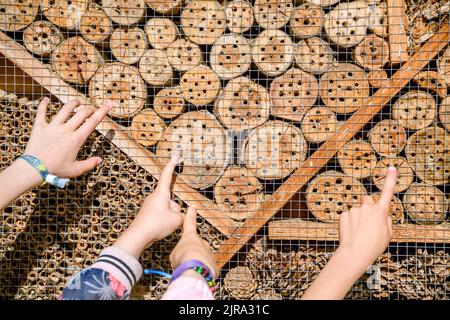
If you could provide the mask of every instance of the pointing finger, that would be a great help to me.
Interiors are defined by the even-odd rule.
[[[395,188],[397,179],[397,169],[394,167],[389,167],[387,171],[387,175],[386,180],[384,185],[378,202],[382,207],[384,212],[387,214],[389,209],[391,200],[394,193]]]
[[[189,207],[185,216],[184,222],[183,225],[183,233],[186,234],[193,234],[197,235],[197,222],[196,217],[197,219],[197,213],[196,208],[191,206],[192,207]]]
[[[173,155],[171,159],[167,164],[163,170],[162,172],[156,189],[160,191],[163,191],[170,194],[170,189],[172,181],[173,173],[175,168],[178,164],[179,159],[177,155]]]

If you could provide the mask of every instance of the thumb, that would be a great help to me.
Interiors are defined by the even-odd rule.
[[[74,168],[72,176],[75,177],[82,175],[87,172],[93,169],[103,161],[100,157],[91,157],[87,159],[80,161],[76,161],[74,165]]]
[[[197,234],[197,219],[196,221],[197,215],[197,210],[195,207],[191,206],[192,207],[189,207],[185,216],[183,224],[183,233],[186,234]]]

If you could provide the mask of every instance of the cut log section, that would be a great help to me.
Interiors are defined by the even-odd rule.
[[[372,35],[366,37],[363,41],[358,44],[355,50],[355,61],[361,66],[365,68],[370,70],[375,69],[381,69],[389,60],[389,46],[387,42],[382,38]]]
[[[307,2],[295,8],[291,17],[290,22],[290,26],[291,34],[295,37],[300,38],[309,37],[317,35],[320,35],[325,19],[325,15],[323,9],[319,6]]]
[[[220,3],[214,0],[205,0],[207,1],[194,0],[187,4],[184,8],[181,14],[181,27],[184,33],[189,39],[195,43],[203,45],[211,45],[225,32],[226,26],[226,21],[225,12]]]
[[[383,38],[388,35],[387,20],[387,12],[386,3],[382,2],[376,5],[372,3],[368,5],[368,30],[372,32],[376,35]]]
[[[143,108],[147,97],[147,89],[144,81],[139,74],[139,71],[134,67],[118,62],[107,64],[100,68],[90,82],[89,91],[90,98],[97,107],[102,107],[109,99],[114,104],[109,114],[113,117],[122,118],[128,118],[133,116]]]
[[[442,75],[437,72],[433,71],[420,71],[413,79],[413,81],[423,88],[436,93],[442,98],[445,98],[447,94],[447,85],[445,79]]]
[[[183,4],[183,0],[145,0],[145,1],[150,8],[158,13],[166,15],[173,15],[179,13],[181,8]]]
[[[298,66],[303,70],[310,73],[317,74],[321,74],[329,70],[335,60],[334,57],[333,51],[326,41],[320,38],[316,37],[312,37],[307,39],[301,40],[299,43],[295,45],[295,60]]]
[[[372,147],[376,152],[382,156],[390,157],[396,155],[403,150],[406,145],[407,141],[407,136],[405,128],[397,121],[391,120],[386,119],[381,121],[374,126],[368,134]]]
[[[450,135],[442,128],[435,126],[431,126],[416,132],[416,133],[409,137],[405,150],[406,157],[418,177],[428,184],[438,185],[450,183],[450,152],[449,148],[450,144]]]
[[[367,192],[364,186],[356,179],[336,171],[327,171],[318,176],[309,183],[306,193],[306,199],[308,208],[313,215],[320,220],[329,223],[333,223],[339,220],[340,214],[351,209],[354,206],[361,205],[363,197],[367,195]]]
[[[338,121],[335,113],[326,107],[318,106],[320,107],[314,107],[308,110],[303,118],[301,125],[301,129],[304,136],[309,142],[316,143],[320,143],[326,141],[329,137],[337,132],[338,125]]]
[[[136,64],[141,58],[146,51],[148,46],[145,32],[141,28],[135,27],[133,28],[119,28],[114,30],[111,36],[110,43],[111,52],[116,59],[121,62],[129,64]]]
[[[375,70],[370,70],[367,75],[368,80],[371,86],[375,88],[379,88],[388,87],[390,83],[390,79],[389,79],[386,71],[382,69],[377,69]]]
[[[324,104],[337,113],[351,113],[363,106],[364,99],[368,98],[370,93],[369,84],[367,77],[363,69],[355,65],[348,63],[339,63],[334,66],[321,77],[320,86],[320,95]]]
[[[52,23],[59,27],[69,30],[74,30],[79,28],[82,15],[87,11],[90,0],[43,0],[40,2],[42,14]]]
[[[158,116],[154,110],[150,109],[145,109],[139,113],[135,116],[133,118],[130,129],[130,134],[132,138],[142,145],[146,147],[151,146],[157,144],[159,140],[164,132],[166,128],[164,121]]]
[[[225,131],[220,124],[212,114],[206,111],[197,111],[185,113],[171,123],[161,138],[158,144],[156,152],[163,162],[169,161],[172,155],[177,154],[183,160],[182,164],[181,175],[182,180],[193,188],[201,189],[209,187],[215,184],[222,175],[229,162],[231,149],[230,143]]]
[[[399,198],[394,195],[393,194],[390,204],[389,213],[393,223],[396,224],[400,224],[404,223],[405,215],[404,208],[402,202]],[[380,193],[374,193],[376,194],[371,194],[371,196],[374,202],[378,202],[378,201],[380,197]]]
[[[294,48],[293,43],[289,35],[280,30],[265,30],[259,34],[257,38],[253,40],[252,47],[252,57],[254,62],[260,71],[269,76],[277,76],[285,72],[290,66],[293,60],[294,54]]]
[[[270,29],[277,29],[281,28],[286,25],[289,21],[293,12],[294,6],[292,0],[255,0],[254,5],[254,11],[255,19],[258,24],[261,28]]]
[[[306,2],[316,5],[318,5],[324,7],[329,7],[339,2],[341,0],[306,0]],[[299,0],[295,0],[297,1]]]
[[[445,79],[447,86],[450,86],[450,45],[444,52],[438,60],[437,63],[437,69],[438,71]]]
[[[153,106],[154,110],[158,113],[158,115],[164,118],[171,119],[176,117],[184,111],[185,107],[185,103],[180,86],[175,86],[177,87],[165,88],[159,91],[156,95],[154,99]]]
[[[318,96],[318,82],[314,76],[299,69],[293,68],[273,80],[270,86],[270,96],[272,104],[272,115],[276,117],[287,119],[300,122],[308,109],[312,107],[316,101]]]
[[[414,183],[405,193],[403,197],[403,205],[410,218],[420,224],[438,224],[444,222],[446,218],[446,214],[448,210],[448,201],[444,193],[435,187],[424,183]]]
[[[178,28],[174,22],[170,19],[166,18],[152,18],[147,21],[144,29],[149,43],[153,48],[162,50],[167,48],[177,39],[179,32]]]
[[[215,113],[218,119],[223,123],[225,127],[233,131],[238,132],[254,128],[262,124],[267,121],[270,113],[270,101],[269,94],[264,86],[258,84],[245,77],[239,77],[229,81],[219,97],[216,101],[215,108]]]
[[[184,73],[180,81],[182,93],[185,100],[197,106],[203,106],[212,103],[218,97],[221,87],[221,83],[219,78],[212,69],[206,66],[197,66]]]
[[[51,53],[64,39],[61,33],[58,28],[49,22],[44,20],[34,22],[24,30],[23,36],[23,40],[25,47],[33,53],[39,55],[45,56],[49,56]]]
[[[109,39],[113,30],[112,22],[104,10],[96,3],[92,3],[89,7],[88,11],[83,14],[80,21],[80,27],[79,29],[81,34],[85,40],[91,43],[96,44],[109,46]]]
[[[156,49],[148,49],[144,54],[139,62],[139,71],[142,77],[149,85],[154,86],[162,86],[170,84],[174,74],[173,70],[168,60],[164,51]]]
[[[196,44],[186,39],[178,39],[169,45],[169,46],[166,50],[166,54],[169,61],[173,68],[179,71],[184,72],[202,63],[203,59],[202,54],[200,47]]]
[[[286,177],[295,169],[299,167],[306,158],[307,148],[306,142],[298,128],[285,122],[277,121],[269,121],[253,130],[246,139],[242,147],[243,161],[249,170],[260,179],[281,179]]]
[[[373,182],[378,189],[382,190],[386,180],[386,174],[389,167],[392,166],[396,168],[398,173],[396,185],[393,193],[398,193],[404,191],[410,187],[414,180],[414,172],[409,163],[405,158],[401,157],[386,157],[378,161],[374,170],[372,178]]]
[[[227,4],[225,8],[226,22],[229,30],[234,33],[243,33],[249,30],[252,26],[254,22],[254,13],[252,5],[248,1],[242,0],[234,0]]]
[[[216,184],[214,188],[214,196],[218,207],[229,215],[232,219],[239,220],[243,220],[249,218],[254,211],[258,208],[260,203],[264,200],[263,186],[255,176],[245,167],[234,166],[230,166]]]
[[[39,4],[40,2],[37,0],[3,0],[0,4],[0,30],[7,31],[16,31],[21,30],[25,28],[31,24],[35,19],[38,12]]]
[[[426,92],[417,90],[411,90],[399,98],[392,107],[392,117],[396,120],[403,126],[409,129],[416,130],[424,128],[432,124],[435,118],[437,111],[435,100],[432,95]]]
[[[90,44],[78,35],[77,37],[72,37],[60,43],[53,51],[51,55],[51,64],[53,69],[59,74],[61,78],[70,83],[82,85],[87,84],[97,71],[104,63],[104,59],[94,45]]]
[[[407,61],[409,57],[408,52],[408,37],[405,29],[408,24],[407,17],[405,13],[406,9],[405,0],[386,0],[387,6],[387,11],[388,29],[389,35],[390,57],[390,64],[398,64]]]
[[[251,54],[251,47],[249,42],[245,37],[235,34],[228,34],[219,38],[214,44],[211,49],[210,56],[210,63],[211,67],[221,79],[228,80],[241,75],[249,70],[252,61]]]
[[[367,178],[371,176],[373,171],[376,166],[377,162],[377,158],[375,154],[372,150],[371,145],[367,142],[360,140],[354,140],[347,143],[338,151],[337,156],[338,161],[344,173],[352,177],[359,179]]]
[[[243,266],[239,266],[230,270],[226,275],[224,279],[224,285],[227,291],[233,299],[247,299],[251,298],[254,294],[257,288],[257,284],[251,271],[248,267]]]
[[[330,40],[340,46],[347,48],[355,46],[365,38],[369,21],[369,11],[365,1],[360,0],[352,2],[346,2],[340,3],[332,10],[327,14],[324,26],[325,27],[325,31]]]
[[[123,26],[130,26],[138,23],[144,20],[146,6],[144,0],[102,0],[102,6],[105,11],[113,22]]]
[[[446,130],[450,132],[450,96],[449,96],[442,100],[442,102],[440,103],[439,112],[439,120]]]

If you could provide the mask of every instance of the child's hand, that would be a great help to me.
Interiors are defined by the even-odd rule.
[[[66,178],[77,177],[92,169],[101,162],[101,158],[97,157],[92,157],[82,161],[75,161],[79,150],[88,137],[109,111],[111,107],[111,103],[105,105],[92,114],[93,111],[88,107],[80,109],[71,117],[70,116],[73,110],[80,105],[79,101],[75,100],[64,105],[52,121],[47,124],[46,117],[46,112],[50,101],[48,98],[44,98],[39,105],[30,138],[25,151],[25,154],[31,155],[41,160],[51,174]]]
[[[171,253],[170,260],[173,268],[175,268],[182,263],[192,259],[198,260],[204,263],[214,273],[213,277],[216,277],[218,273],[217,265],[213,254],[207,241],[201,239],[197,232],[197,228],[196,219],[197,215],[196,208],[190,207],[185,217],[183,225],[183,233],[179,242]]]
[[[138,214],[130,226],[120,237],[116,242],[115,245],[120,247],[137,258],[141,255],[142,251],[156,241],[163,239],[175,231],[183,223],[183,215],[181,212],[181,207],[171,199],[171,185],[173,173],[175,168],[178,164],[179,160],[177,156],[173,156],[162,172],[159,182],[154,192],[146,198]]]

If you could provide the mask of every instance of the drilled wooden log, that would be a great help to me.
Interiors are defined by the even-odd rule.
[[[268,29],[277,29],[281,28],[286,25],[289,21],[293,11],[294,6],[292,0],[255,0],[254,5],[254,11],[255,19],[258,24],[261,28]]]
[[[440,104],[439,111],[439,120],[446,130],[450,132],[450,97],[445,97]]]
[[[252,26],[254,22],[254,12],[251,3],[245,0],[235,0],[228,3],[225,8],[226,22],[229,30],[234,33],[243,33],[249,30]]]
[[[81,34],[85,40],[91,43],[105,46],[109,46],[109,41],[113,28],[112,22],[106,13],[101,6],[95,3],[89,5],[88,9],[81,17],[79,30]]]
[[[302,120],[301,127],[302,133],[306,139],[310,142],[315,143],[320,143],[325,141],[331,136],[336,133],[339,124],[335,113],[326,107],[318,106],[320,107],[314,107],[308,110]]]
[[[125,26],[130,26],[138,23],[144,20],[146,6],[144,0],[102,0],[102,6],[104,10],[108,15],[112,21],[120,25]]]
[[[172,43],[176,40],[179,33],[178,27],[176,25],[171,19],[167,18],[152,18],[147,21],[144,29],[147,36],[148,41],[151,46],[156,49],[166,49]]]
[[[271,112],[273,116],[300,122],[307,111],[310,108],[314,105],[318,97],[319,87],[317,80],[314,76],[299,69],[293,68],[273,80],[270,86],[270,96],[272,104]]]
[[[436,93],[442,98],[445,98],[447,94],[447,85],[445,79],[442,75],[437,72],[433,71],[420,71],[413,79],[413,81],[423,88]]]
[[[148,49],[142,56],[139,62],[139,72],[142,77],[149,85],[154,86],[162,86],[170,84],[174,75],[173,70],[168,60],[164,51],[156,49]]]
[[[183,72],[187,71],[198,65],[202,63],[203,59],[202,52],[199,46],[192,42],[187,39],[178,39],[169,45],[169,46],[166,50],[166,54],[170,64],[171,64],[174,69]]]
[[[312,37],[300,41],[295,47],[294,51],[295,53],[295,60],[298,66],[303,70],[310,73],[317,74],[321,74],[327,71],[332,65],[335,60],[333,53],[333,51],[326,41],[320,38],[316,37]]]
[[[50,54],[60,43],[64,39],[63,36],[58,28],[47,21],[35,21],[24,30],[23,36],[23,40],[25,47],[33,53],[39,55],[45,56],[49,56]]]
[[[83,84],[87,84],[99,68],[104,64],[104,60],[102,56],[95,46],[86,42],[80,35],[75,37],[72,37],[60,43],[53,51],[51,55],[51,64],[53,69],[59,74],[62,79],[71,83],[83,85]]]
[[[387,42],[382,38],[373,35],[369,35],[361,42],[356,46],[355,53],[355,61],[361,66],[365,68],[370,70],[375,69],[381,69],[389,60],[389,46]]]
[[[372,180],[375,186],[381,191],[386,181],[386,173],[389,167],[394,166],[397,170],[398,174],[396,184],[394,191],[396,193],[404,191],[410,187],[414,180],[414,172],[408,161],[402,157],[391,156],[393,157],[385,157],[378,161],[372,175]]]
[[[263,200],[264,196],[262,192],[263,186],[256,177],[245,167],[234,166],[230,166],[216,184],[214,188],[214,196],[219,208],[228,214],[232,218],[236,220],[243,220],[249,218]]]
[[[36,16],[38,12],[39,4],[39,0],[3,0],[0,4],[0,30],[7,31],[16,31],[24,29],[28,26],[34,21]]]
[[[368,136],[372,146],[375,151],[382,156],[394,156],[401,152],[406,145],[407,140],[407,136],[405,128],[397,121],[393,120],[382,120],[373,127],[369,133]]]
[[[90,0],[43,0],[41,2],[41,10],[44,16],[52,23],[59,27],[69,30],[74,30],[79,28],[82,15],[87,11]]]
[[[338,63],[322,75],[320,83],[320,95],[323,103],[336,113],[350,113],[355,111],[363,106],[363,100],[368,98],[370,93],[370,89],[368,80],[364,70],[357,66],[349,63]]]
[[[126,118],[131,117],[140,111],[144,106],[147,96],[147,89],[144,81],[139,74],[137,69],[128,65],[118,62],[107,64],[99,69],[90,82],[89,91],[89,95],[93,102],[98,108],[109,100],[113,101],[113,106],[110,112],[111,117]]]
[[[235,34],[227,34],[217,39],[211,49],[210,56],[210,65],[214,72],[223,80],[228,80],[241,75],[249,70],[252,61],[251,54],[251,47],[249,42],[245,37]]]
[[[151,109],[145,109],[134,116],[129,131],[131,136],[142,145],[146,147],[151,146],[157,144],[162,135],[166,128],[164,121]]]
[[[197,106],[203,106],[212,103],[218,97],[221,87],[221,83],[219,78],[212,69],[206,66],[197,66],[184,73],[180,81],[182,93],[185,100]]]
[[[173,154],[178,154],[183,161],[181,172],[181,179],[193,188],[201,189],[209,187],[215,184],[222,175],[228,164],[231,150],[227,135],[222,127],[215,117],[210,113],[206,111],[195,111],[183,114],[172,122],[164,133],[157,146],[156,154],[160,158],[162,162],[167,162]]]
[[[183,4],[183,0],[145,0],[145,1],[149,7],[158,13],[163,14],[170,15],[174,15],[179,13],[181,8]]]
[[[136,27],[132,28],[118,28],[114,30],[111,36],[110,40],[110,44],[111,52],[116,59],[121,62],[129,64],[136,64],[141,58],[146,51],[148,45],[145,32],[141,28]]]
[[[450,86],[450,47],[447,47],[447,48],[440,57],[437,62],[437,69],[438,71],[445,79],[447,86]]]
[[[323,7],[329,7],[339,2],[341,0],[306,0],[306,2],[313,4],[322,6]]]
[[[370,85],[375,88],[380,88],[388,86],[390,82],[390,79],[389,79],[386,71],[381,69],[374,69],[376,70],[371,70],[367,73],[367,77]]]
[[[360,140],[354,140],[347,143],[338,151],[337,156],[338,161],[344,173],[354,178],[361,179],[370,177],[377,163],[377,159],[375,154],[372,150],[371,145],[367,142]]]
[[[405,218],[405,214],[404,209],[402,202],[397,196],[393,195],[390,204],[389,210],[389,214],[394,224],[400,224],[404,223]],[[375,194],[371,194],[371,196],[374,202],[378,202],[378,201],[380,197],[380,193],[373,193]]]
[[[246,139],[242,147],[242,159],[250,171],[260,179],[281,179],[287,176],[305,160],[307,151],[307,147],[306,142],[298,128],[285,122],[277,121],[269,121],[253,130]]]
[[[176,117],[185,111],[185,104],[180,85],[175,87],[167,88],[162,89],[156,94],[154,99],[153,106],[154,110],[158,113],[158,115],[164,118],[171,119]]]
[[[354,206],[361,205],[363,196],[367,195],[367,192],[364,186],[357,180],[340,172],[334,171],[328,171],[321,174],[311,181],[307,188],[306,195],[307,206],[312,214],[319,220],[329,223],[333,223],[339,220],[340,214],[351,209]]]
[[[290,29],[291,33],[294,37],[301,38],[315,36],[320,34],[325,20],[325,16],[324,12],[320,6],[316,5],[307,2],[295,8],[294,9],[290,21]]]
[[[289,35],[280,30],[265,30],[259,34],[257,38],[252,41],[252,59],[260,71],[269,76],[278,76],[287,70],[290,66],[293,60],[294,54],[294,48],[293,43]]]
[[[410,136],[406,145],[405,150],[406,157],[418,177],[428,184],[439,185],[450,183],[450,152],[448,147],[450,146],[450,136],[443,128],[435,126],[431,126],[420,130]]]
[[[388,35],[387,20],[388,22],[387,15],[387,10],[385,2],[381,2],[376,5],[372,4],[369,4],[368,11],[368,30],[372,31],[376,35],[380,37],[385,37]]]
[[[239,77],[232,80],[230,80],[216,101],[214,112],[219,120],[223,123],[225,127],[233,131],[238,132],[255,128],[268,120],[270,109],[270,101],[269,94],[264,86],[256,83],[246,77]]]
[[[410,218],[420,224],[436,224],[444,222],[448,208],[448,200],[443,192],[433,186],[422,183],[414,183],[405,193],[403,197],[403,205]]]
[[[398,64],[408,60],[409,56],[408,51],[408,37],[406,33],[406,27],[408,23],[406,14],[405,13],[406,9],[405,0],[386,0],[387,8],[388,31],[389,33],[390,59],[390,64]]]
[[[209,45],[213,44],[225,31],[226,27],[226,19],[225,12],[220,3],[214,0],[205,0],[207,1],[194,0],[187,4],[183,9],[181,16],[181,28],[185,35],[193,42],[198,44]]]
[[[437,111],[436,107],[436,103],[432,95],[424,91],[416,90],[411,90],[399,98],[392,107],[392,117],[396,120],[403,126],[408,129],[416,130],[424,128],[432,124],[434,120]]]

